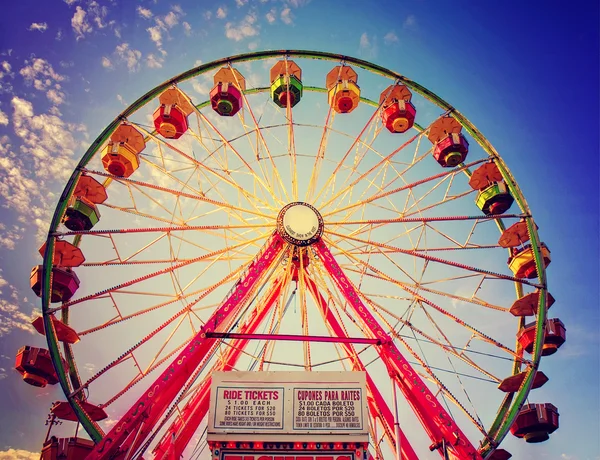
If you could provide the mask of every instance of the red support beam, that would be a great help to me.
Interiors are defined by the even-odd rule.
[[[141,445],[157,422],[209,351],[214,342],[205,338],[207,334],[228,325],[230,318],[236,314],[258,285],[259,282],[281,253],[284,241],[278,234],[274,234],[229,294],[224,302],[212,315],[198,333],[160,376],[127,412],[86,458],[90,460],[108,459],[118,453],[122,455],[135,447],[124,444],[128,437],[142,425],[136,444]]]
[[[179,459],[200,424],[208,412],[211,380],[208,376],[196,393],[184,407],[180,415],[172,424],[154,450],[154,460],[169,460],[173,457]],[[256,331],[266,317],[279,296],[283,287],[281,278],[273,284],[265,300],[253,312],[245,323],[241,325],[240,330],[242,334],[251,334]],[[224,360],[215,366],[215,370],[229,371],[233,369],[238,360],[249,341],[248,339],[236,339],[231,343]]]
[[[456,423],[439,402],[435,396],[400,352],[390,337],[379,324],[368,308],[361,301],[354,287],[341,268],[323,241],[319,240],[314,246],[321,260],[340,291],[372,337],[380,339],[383,344],[377,347],[380,356],[386,365],[390,374],[396,381],[404,396],[411,406],[434,444],[439,445],[444,441],[450,452],[458,458],[466,460],[477,459],[483,459]]]
[[[343,336],[339,337],[325,336],[310,336],[302,335],[280,334],[256,334],[234,333],[227,333],[216,332],[212,333],[208,333],[206,338],[223,339],[242,339],[253,340],[284,341],[318,342],[333,343],[347,343],[372,344],[381,345],[381,341],[377,339],[373,339],[362,337],[349,337]]]
[[[366,372],[368,397],[368,405],[371,416],[374,420],[379,419],[384,429],[387,438],[393,450],[396,451],[396,438],[394,426],[394,417],[385,400],[379,391],[373,380],[352,345],[348,343],[343,343],[342,347],[351,361],[355,370]],[[305,273],[304,278],[305,282],[317,305],[322,311],[326,323],[334,334],[343,337],[346,333],[313,280]],[[402,460],[419,460],[418,457],[402,431],[400,429],[401,453]]]

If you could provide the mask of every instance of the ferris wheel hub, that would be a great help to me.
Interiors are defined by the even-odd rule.
[[[318,241],[322,235],[324,226],[322,217],[316,208],[307,203],[301,202],[292,202],[283,207],[279,213],[277,220],[277,230],[280,236],[286,241],[297,246],[308,246]]]

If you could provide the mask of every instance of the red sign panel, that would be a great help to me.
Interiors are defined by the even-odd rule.
[[[222,452],[221,456],[221,460],[355,460],[355,452],[328,452],[318,453],[313,451],[303,452],[293,451],[295,452],[258,452]]]

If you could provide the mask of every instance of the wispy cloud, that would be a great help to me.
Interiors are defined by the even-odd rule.
[[[76,35],[76,40],[79,40],[85,37],[85,34],[90,33],[93,29],[89,23],[86,18],[87,14],[85,10],[81,6],[77,6],[74,14],[71,20],[71,25]]]
[[[226,37],[235,41],[240,41],[248,37],[256,36],[260,33],[257,24],[256,26],[257,17],[255,13],[250,13],[243,18],[239,23],[235,24],[231,22],[227,22],[225,26],[225,33]]]
[[[140,66],[139,62],[142,56],[142,52],[136,49],[132,49],[128,43],[124,42],[116,47],[115,52],[117,56],[121,61],[126,63],[127,67],[130,72],[135,72],[139,70]]]
[[[161,68],[163,63],[164,63],[164,59],[156,56],[153,54],[149,54],[146,59],[146,63],[149,68]]]
[[[412,14],[407,16],[403,23],[403,27],[406,29],[412,30],[416,30],[418,26],[416,17]]]
[[[288,24],[286,25],[292,24],[293,21],[291,15],[291,8],[287,7],[281,10],[280,17],[283,23]]]
[[[398,37],[394,31],[390,31],[385,35],[383,39],[385,44],[388,45],[389,45],[400,42]]]
[[[143,6],[138,5],[137,10],[138,14],[142,17],[146,19],[149,19],[153,17],[153,14],[151,10],[147,8],[141,7]]]
[[[26,84],[33,86],[36,90],[45,92],[48,99],[53,105],[59,105],[63,103],[65,99],[65,94],[62,90],[61,82],[65,81],[66,77],[56,72],[48,61],[41,58],[35,58],[30,61],[25,61],[25,65],[19,72],[24,79]]]
[[[22,300],[19,295],[17,289],[6,281],[3,277],[2,271],[0,269],[0,337],[6,335],[14,330],[23,330],[32,333],[36,333],[31,324],[32,319],[39,314],[39,310],[33,309],[29,315],[20,311],[19,306],[23,304]],[[0,452],[0,460],[2,458]]]
[[[103,56],[101,62],[103,67],[108,69],[112,69],[113,67],[112,61],[107,57],[105,56]]]
[[[267,20],[269,23],[270,24],[274,23],[276,19],[276,9],[274,8],[272,8],[265,16]]]
[[[169,31],[179,24],[182,18],[185,14],[181,7],[175,4],[165,16],[154,16],[154,26],[149,27],[146,29],[149,34],[150,38],[155,44],[157,48],[161,53],[163,57],[167,55],[167,51],[163,47],[164,39],[169,37]],[[186,35],[190,36],[192,27],[188,22],[183,22],[182,26]],[[147,13],[144,9],[142,9],[146,18],[152,17],[153,16],[148,16],[149,9]],[[142,14],[139,9],[138,8],[138,13]]]
[[[0,460],[39,460],[40,454],[39,452],[31,452],[21,449],[8,448],[10,449],[4,451],[0,451]]]
[[[33,22],[29,27],[28,30],[33,31],[37,31],[44,32],[46,31],[48,27],[46,22],[41,23],[37,23]]]
[[[222,19],[226,18],[227,14],[227,9],[224,7],[219,7],[216,12],[216,17],[220,19]]]
[[[360,37],[359,46],[359,54],[364,57],[370,58],[374,58],[378,55],[377,39],[374,35],[370,37],[365,31]]]

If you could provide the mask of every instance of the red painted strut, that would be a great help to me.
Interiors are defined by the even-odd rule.
[[[154,460],[169,460],[173,458],[179,459],[200,424],[208,412],[210,402],[209,398],[211,378],[207,377],[197,392],[184,407],[179,416],[172,424],[154,450]],[[271,310],[273,304],[279,296],[282,288],[281,280],[277,280],[273,285],[264,302],[254,310],[246,322],[240,326],[241,333],[253,333],[260,325]],[[247,345],[249,340],[236,339],[231,344],[223,360],[218,363],[215,370],[231,371]]]
[[[339,337],[323,336],[309,336],[301,335],[279,334],[252,334],[238,333],[215,332],[206,334],[206,338],[223,339],[237,339],[260,340],[269,340],[315,342],[342,343],[375,344],[380,345],[382,344],[381,340],[362,337],[349,337],[343,336]]]
[[[118,453],[123,454],[129,450],[128,442],[132,442],[132,434],[137,432],[137,440],[145,439],[169,405],[177,395],[202,360],[210,350],[214,342],[206,339],[206,334],[227,326],[231,318],[241,307],[258,285],[260,281],[282,251],[283,239],[275,233],[266,244],[264,249],[250,265],[240,280],[228,295],[225,301],[212,315],[198,333],[160,376],[127,412],[86,458],[90,460],[108,459]]]
[[[323,241],[323,239],[314,244],[318,255],[340,291],[370,334],[380,339],[383,345],[377,347],[380,356],[386,365],[390,374],[394,378],[407,401],[412,407],[434,444],[440,444],[444,440],[451,453],[461,460],[482,460],[481,456],[458,426],[417,373],[402,355],[392,340],[361,300],[356,290],[339,265]]]

